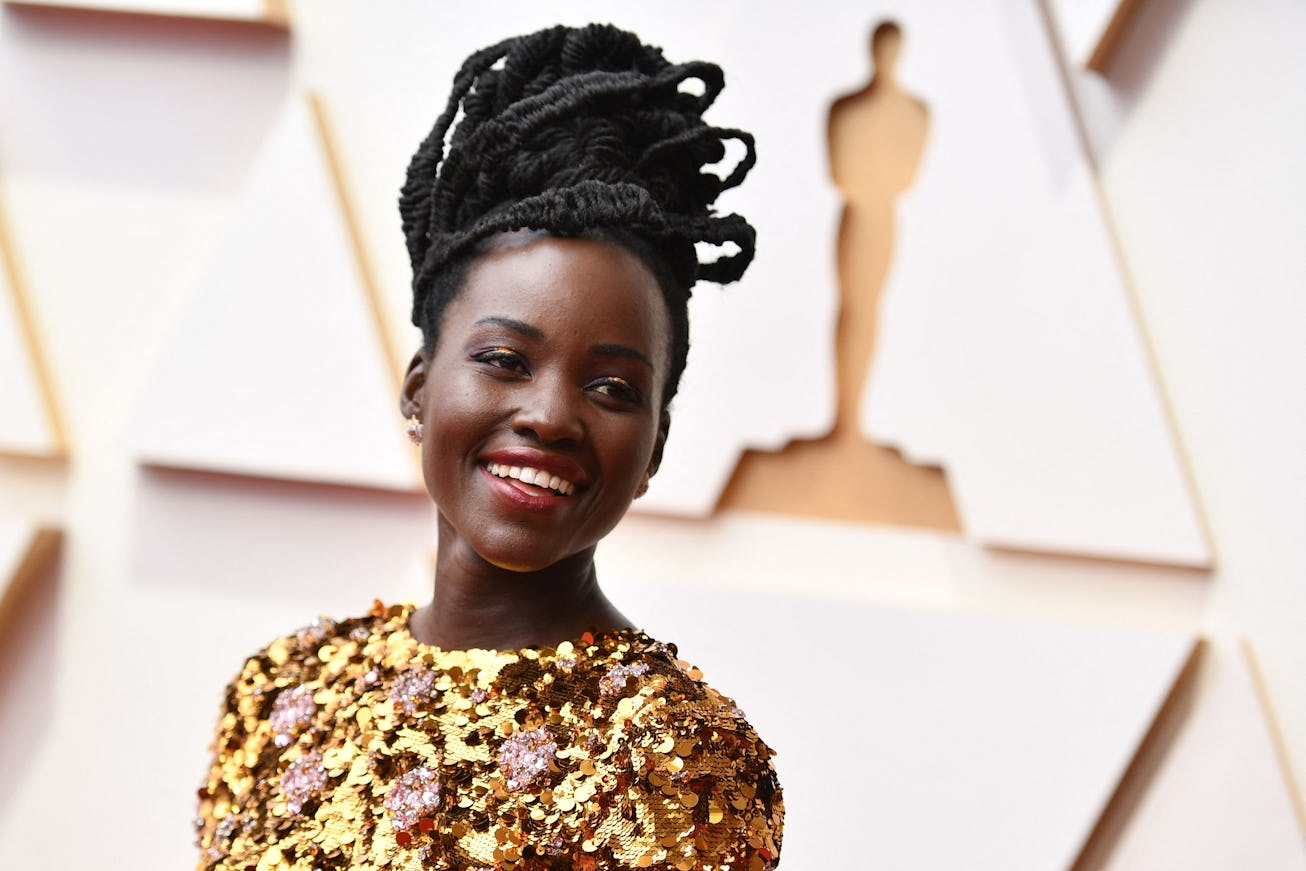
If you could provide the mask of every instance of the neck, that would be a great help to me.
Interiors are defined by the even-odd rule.
[[[474,648],[509,649],[554,644],[579,637],[584,631],[624,628],[632,625],[608,600],[598,585],[592,547],[541,570],[524,572],[513,571],[490,564],[473,551],[462,538],[441,526],[432,602],[410,616],[410,631],[417,641],[450,650]]]

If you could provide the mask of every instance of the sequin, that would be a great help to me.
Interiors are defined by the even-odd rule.
[[[774,868],[781,840],[783,803],[768,749],[729,700],[703,682],[674,649],[636,631],[589,633],[572,643],[513,651],[446,651],[418,644],[406,630],[412,607],[377,604],[367,616],[280,638],[250,660],[230,688],[217,731],[214,762],[200,791],[197,830],[201,867],[213,869],[384,869],[388,871],[534,871],[551,867],[593,871],[724,869],[758,871]]]
[[[233,814],[227,814],[214,830],[210,845],[204,850],[203,857],[209,861],[216,861],[227,855],[230,840],[240,824],[240,818]]]
[[[520,790],[532,784],[548,770],[549,762],[557,751],[557,744],[551,740],[543,726],[535,729],[518,733],[505,740],[498,756],[498,765],[505,775],[509,790]]]
[[[399,777],[392,785],[384,803],[385,808],[391,812],[392,825],[396,831],[407,832],[418,825],[421,817],[432,812],[438,807],[441,787],[435,772],[426,767],[420,767],[409,771]]]
[[[273,735],[273,743],[278,747],[287,747],[298,732],[311,723],[316,711],[316,706],[311,689],[301,684],[282,691],[275,701],[269,720]]]
[[[617,695],[624,691],[630,678],[648,673],[649,665],[645,662],[637,662],[629,664],[614,666],[610,668],[600,680],[600,691],[603,696]]]
[[[319,752],[313,751],[292,761],[281,778],[281,791],[286,800],[288,810],[293,814],[299,814],[307,801],[323,789],[327,782],[327,772],[322,763],[322,758]]]
[[[400,706],[406,715],[412,716],[427,703],[435,687],[437,675],[427,668],[415,668],[404,672],[398,676],[390,694],[391,699]]]
[[[320,644],[332,635],[336,627],[336,621],[326,617],[320,617],[307,626],[303,627],[296,633],[299,644],[306,649],[314,647]]]

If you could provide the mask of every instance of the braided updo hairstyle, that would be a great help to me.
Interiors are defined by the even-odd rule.
[[[720,67],[703,61],[673,64],[633,34],[609,25],[590,25],[580,29],[559,26],[507,40],[470,55],[456,76],[447,106],[411,160],[399,204],[413,275],[413,323],[422,330],[426,350],[434,350],[444,311],[460,289],[468,265],[492,236],[515,230],[536,230],[559,236],[581,236],[612,241],[640,257],[657,277],[671,318],[672,354],[663,403],[674,397],[688,352],[688,299],[696,280],[728,283],[739,279],[754,255],[755,230],[739,215],[716,215],[712,207],[719,193],[739,184],[756,161],[752,136],[744,131],[708,126],[701,117],[725,85]],[[725,179],[704,168],[725,159],[725,141],[740,141],[746,153]],[[710,262],[699,262],[695,248],[699,242],[736,248]],[[681,90],[687,79],[700,83]]]

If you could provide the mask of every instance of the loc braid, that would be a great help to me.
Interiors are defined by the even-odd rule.
[[[470,55],[455,77],[449,102],[411,161],[399,206],[413,274],[413,322],[423,329],[427,348],[434,348],[443,311],[458,291],[466,265],[491,235],[522,229],[610,239],[635,251],[656,273],[671,316],[674,352],[666,399],[675,393],[688,345],[687,301],[696,280],[726,283],[739,279],[754,255],[755,231],[740,215],[717,215],[712,204],[722,192],[741,183],[755,161],[754,139],[744,131],[709,126],[701,118],[725,85],[720,67],[702,60],[674,65],[636,36],[607,24],[580,28],[556,27],[501,42]],[[729,139],[743,145],[744,155],[724,179],[704,168],[725,159]],[[701,264],[694,248],[698,242],[735,250]],[[701,94],[681,89],[689,79],[701,83]]]
[[[437,120],[432,130],[419,146],[409,165],[405,184],[401,190],[399,205],[403,229],[410,258],[414,262],[423,255],[426,241],[430,236],[430,217],[427,205],[431,191],[435,185],[440,162],[444,156],[444,140],[464,100],[469,94],[476,79],[494,64],[514,41],[510,39],[481,50],[468,57],[456,76],[444,111]]]

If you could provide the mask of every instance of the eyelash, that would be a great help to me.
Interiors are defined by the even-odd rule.
[[[522,355],[509,348],[497,347],[474,353],[471,358],[475,361],[510,373],[531,374]],[[598,379],[587,386],[602,395],[632,405],[643,404],[643,394],[639,389],[623,378],[613,376]]]
[[[507,371],[528,373],[524,359],[516,352],[508,348],[498,347],[485,350],[472,355],[473,360]]]
[[[600,380],[591,385],[603,395],[612,397],[632,405],[640,405],[643,401],[643,396],[640,390],[625,380],[617,377],[609,377]]]

